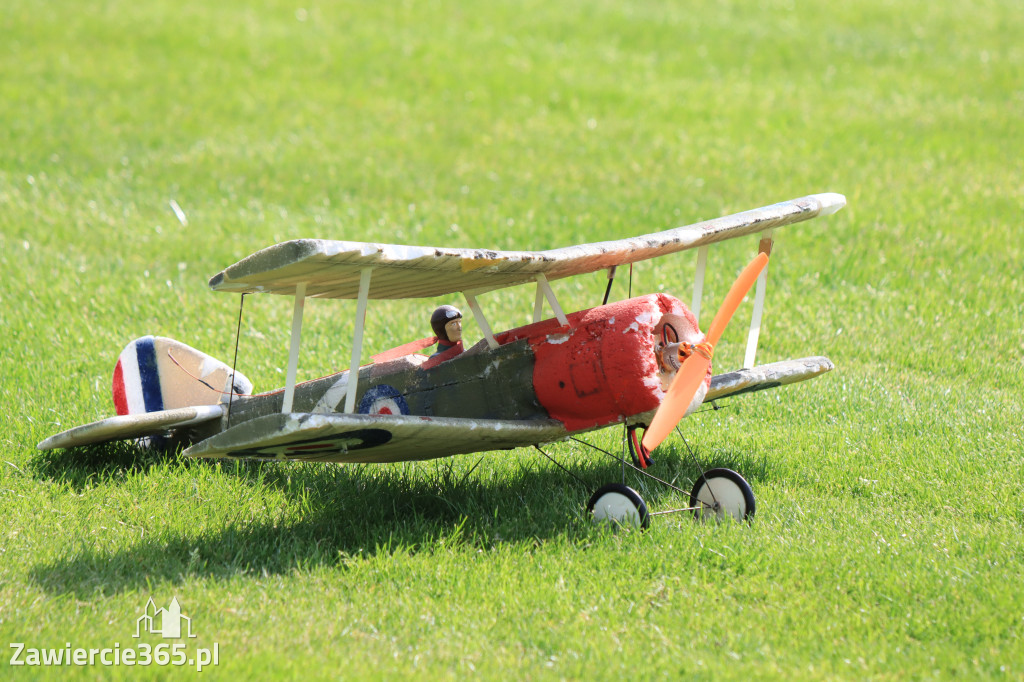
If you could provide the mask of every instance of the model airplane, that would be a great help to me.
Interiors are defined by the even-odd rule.
[[[832,369],[832,362],[821,356],[754,366],[773,229],[837,211],[846,204],[842,194],[818,194],[684,227],[633,238],[537,252],[512,252],[437,248],[308,239],[283,242],[250,255],[210,279],[211,289],[244,294],[271,293],[295,298],[286,387],[254,395],[251,382],[233,368],[179,342],[152,336],[134,340],[121,354],[114,370],[113,393],[117,416],[62,432],[38,444],[44,450],[171,433],[189,443],[185,456],[369,463],[427,459],[466,453],[539,445],[623,423],[638,471],[646,467],[650,454],[683,417],[705,402],[809,379]],[[553,280],[607,270],[611,280],[616,267],[687,250],[698,249],[692,305],[661,292],[607,303],[566,315],[550,284]],[[377,354],[364,366],[362,350],[366,310],[370,300],[439,297],[461,293],[484,336],[476,345],[463,346],[459,313],[449,305],[435,313],[435,335]],[[350,370],[296,384],[304,300],[309,297],[357,300]],[[760,234],[758,254],[742,272],[705,335],[697,327],[707,251],[712,242]],[[690,511],[747,518],[755,506],[749,485],[736,472],[717,470],[703,474],[692,490]],[[484,292],[525,284],[536,285],[533,324],[494,333],[477,300]],[[714,345],[745,296],[757,284],[744,369],[713,376],[711,370]],[[589,505],[596,517],[647,524],[647,509],[634,490],[616,482],[596,492]],[[430,356],[419,352],[436,343],[440,351]],[[554,315],[544,320],[545,301]]]

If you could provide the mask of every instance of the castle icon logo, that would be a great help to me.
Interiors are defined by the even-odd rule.
[[[190,617],[182,615],[180,604],[175,596],[166,608],[157,608],[151,596],[144,609],[144,614],[137,619],[136,632],[133,637],[137,638],[141,637],[143,633],[158,634],[165,639],[178,639],[184,636],[191,638],[197,637],[192,631]]]

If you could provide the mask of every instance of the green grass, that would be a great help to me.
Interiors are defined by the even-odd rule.
[[[10,641],[40,648],[136,646],[134,623],[150,595],[161,607],[177,596],[199,635],[188,647],[220,645],[220,664],[203,672],[211,677],[583,679],[593,678],[1020,679],[1024,676],[1024,503],[1024,335],[1023,15],[1012,2],[705,3],[613,2],[241,3],[7,0],[0,9],[0,327],[4,351],[0,359],[0,640],[4,678],[168,676],[174,668],[9,668]],[[754,524],[700,525],[683,516],[658,517],[648,533],[616,534],[592,527],[582,509],[592,489],[619,477],[619,466],[572,443],[548,448],[579,480],[530,450],[390,466],[209,464],[117,446],[43,455],[34,444],[58,430],[110,415],[109,375],[119,350],[146,332],[175,337],[224,359],[231,359],[238,299],[208,292],[207,278],[254,249],[288,238],[315,237],[534,250],[649,232],[820,191],[843,192],[850,205],[836,216],[778,231],[759,361],[826,353],[837,371],[805,385],[747,397],[683,423],[701,466],[729,466],[748,476],[759,501]],[[248,299],[239,366],[263,389],[283,385],[290,301]],[[346,365],[353,303],[314,301],[308,307],[300,379]],[[427,334],[428,302],[374,305],[367,343],[379,349]],[[635,267],[633,292],[666,289],[688,301],[694,258],[685,255]],[[753,241],[713,248],[704,305],[711,312],[755,245]],[[483,299],[497,327],[520,324],[533,309],[527,292],[505,292]],[[688,484],[699,468],[674,438],[657,453],[655,473]],[[565,305],[575,308],[598,303],[605,281],[597,275],[555,285]],[[726,370],[742,360],[742,323],[723,339],[717,365]],[[654,510],[680,505],[680,494],[635,480]],[[618,451],[620,433],[608,429],[593,442]],[[189,216],[183,226],[169,207],[173,199]]]

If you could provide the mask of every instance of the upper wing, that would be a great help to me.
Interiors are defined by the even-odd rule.
[[[618,265],[632,263],[833,213],[846,204],[844,196],[827,192],[666,231],[620,240],[579,245],[546,251],[502,251],[457,249],[306,239],[283,242],[257,252],[222,271],[209,281],[214,290],[251,293],[260,292],[294,295],[297,284],[306,283],[306,296],[333,298],[358,298],[361,269],[374,268],[368,298],[383,299],[436,297],[464,291],[486,291],[530,282],[540,275],[553,279],[588,273]]]
[[[215,405],[187,407],[148,413],[134,414],[116,416],[73,428],[50,437],[39,443],[37,447],[41,450],[75,447],[115,440],[124,440],[144,437],[167,431],[174,428],[193,425],[219,418],[223,415],[223,405]]]
[[[368,463],[419,460],[473,452],[506,449],[554,441],[565,437],[567,433],[560,422],[553,420],[524,421],[426,417],[405,415],[315,414],[290,413],[269,415],[248,421],[194,445],[184,451],[187,456],[220,458],[231,457]]]

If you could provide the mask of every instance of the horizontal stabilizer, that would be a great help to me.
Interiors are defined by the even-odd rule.
[[[563,439],[567,434],[562,424],[555,420],[483,420],[402,415],[330,414],[289,413],[268,415],[246,422],[196,444],[184,451],[187,456],[221,458],[226,457],[363,463],[421,460],[480,451],[509,449]]]
[[[70,429],[50,437],[38,444],[38,450],[45,450],[76,447],[110,441],[134,439],[153,435],[177,428],[198,424],[222,417],[224,408],[221,404],[216,405],[196,406],[139,414],[120,415]]]

